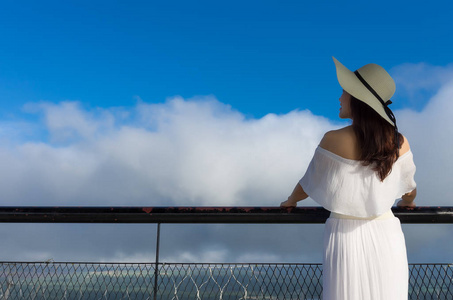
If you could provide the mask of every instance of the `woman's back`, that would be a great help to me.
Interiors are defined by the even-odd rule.
[[[320,147],[333,153],[344,158],[354,160],[360,160],[361,154],[361,148],[359,144],[355,133],[352,126],[348,126],[337,130],[333,130],[326,133],[320,143]],[[401,156],[410,150],[409,142],[404,136],[404,140],[400,149],[399,150],[399,156]]]

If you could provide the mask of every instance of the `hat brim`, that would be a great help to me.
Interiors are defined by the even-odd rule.
[[[383,118],[393,126],[396,126],[390,119],[387,115],[382,104],[379,101],[363,84],[354,73],[347,68],[340,62],[334,57],[332,57],[334,61],[336,68],[336,72],[338,81],[341,87],[348,93],[357,99],[367,104],[374,110]]]

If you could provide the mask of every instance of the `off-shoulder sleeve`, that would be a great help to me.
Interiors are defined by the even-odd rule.
[[[404,194],[413,190],[416,186],[414,179],[415,169],[415,165],[413,161],[412,153],[407,153],[400,157],[393,167],[389,175],[382,182],[371,166],[363,166],[361,161],[346,159],[322,148],[318,146],[305,174],[299,182],[302,187],[309,197],[328,210],[337,213],[360,217],[367,217],[379,215],[389,210],[394,203],[395,199],[399,198]]]
[[[325,162],[320,155],[318,155],[317,149],[303,177],[300,179],[299,183],[302,187],[305,192],[309,196],[316,201],[314,198],[318,198],[317,195],[321,193],[319,188],[322,184],[321,183],[324,177],[321,171],[325,170]]]
[[[338,199],[348,197],[343,193],[348,185],[344,180],[345,176],[345,167],[347,168],[349,164],[343,165],[344,163],[330,157],[331,153],[319,147],[318,146],[305,174],[299,182],[302,187],[309,197],[328,210],[333,211],[337,210],[335,207]]]

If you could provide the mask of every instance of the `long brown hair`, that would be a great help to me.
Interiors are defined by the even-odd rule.
[[[399,158],[399,153],[403,140],[403,136],[398,132],[398,138],[395,137],[395,128],[370,107],[363,102],[351,96],[350,106],[352,119],[352,126],[358,141],[359,146],[361,150],[360,160],[364,166],[370,165],[374,171],[376,171],[381,181],[382,181],[388,176],[392,169],[393,163]],[[399,145],[396,145],[397,141]]]

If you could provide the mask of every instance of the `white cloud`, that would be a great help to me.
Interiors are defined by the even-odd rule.
[[[453,146],[453,119],[451,115],[453,108],[453,66],[442,68],[423,65],[418,67],[411,65],[400,67],[401,74],[406,74],[408,78],[406,87],[413,93],[417,94],[422,89],[435,89],[435,93],[429,100],[421,111],[406,109],[397,112],[398,122],[400,129],[409,139],[417,168],[416,178],[418,195],[416,201],[417,205],[424,206],[451,206],[452,202],[449,196],[449,192],[453,175],[453,157],[451,153]],[[406,237],[409,260],[413,262],[444,262],[451,259],[452,244],[446,237],[451,236],[453,232],[450,225],[407,225],[403,226]]]
[[[450,116],[453,111],[453,80],[443,86],[429,102],[423,111],[417,112],[410,110],[405,110],[398,112],[398,119],[402,132],[408,137],[415,156],[415,160],[417,167],[416,179],[418,184],[418,200],[420,205],[451,205],[451,200],[448,196],[448,190],[453,174],[453,157],[450,150],[453,149],[453,140],[449,137],[453,137],[453,118]]]
[[[138,117],[134,125],[124,122],[108,110],[92,112],[83,110],[77,103],[39,104],[50,135],[50,142],[29,142],[1,149],[0,158],[4,167],[0,186],[8,196],[2,200],[6,204],[57,205],[269,205],[276,204],[287,194],[307,165],[316,145],[325,131],[334,127],[331,123],[306,111],[296,111],[280,116],[270,114],[260,119],[245,119],[243,115],[211,97],[187,100],[176,97],[163,104],[151,104],[139,103],[132,113]]]
[[[394,67],[391,71],[393,77],[397,83],[398,89],[404,89],[413,94],[422,90],[436,90],[440,87],[450,82],[453,78],[453,63],[446,66],[435,66],[424,63],[406,63]]]
[[[424,63],[407,63],[395,67],[389,70],[396,82],[397,88],[396,93],[397,97],[404,98],[404,102],[409,103],[419,111],[424,108],[432,96],[436,94],[441,87],[446,85],[453,80],[453,63],[446,66],[435,66]]]
[[[43,122],[50,136],[50,140],[53,144],[60,143],[65,143],[70,144],[82,140],[90,140],[106,134],[106,131],[113,129],[115,118],[120,116],[118,114],[115,116],[116,110],[106,110],[100,109],[84,110],[79,102],[69,101],[65,101],[57,104],[44,102],[38,103],[30,103],[25,106],[25,111],[33,113],[42,112],[43,118]]]

